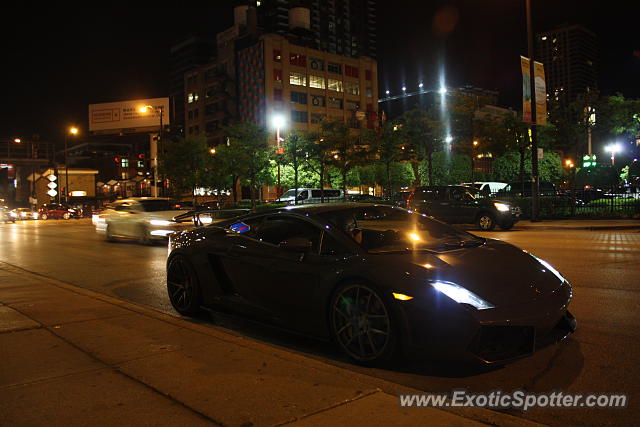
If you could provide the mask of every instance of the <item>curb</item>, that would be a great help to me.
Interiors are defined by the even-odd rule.
[[[211,328],[211,323],[201,324],[199,320],[192,322],[185,318],[172,315],[147,306],[123,300],[84,288],[38,273],[27,270],[5,262],[0,261],[0,271],[5,271],[12,274],[34,276],[50,285],[73,293],[120,307],[150,318],[175,325],[180,327],[221,341],[235,344],[259,352],[266,353],[296,365],[303,365],[307,369],[322,371],[345,377],[349,377],[362,384],[371,387],[374,393],[386,395],[396,398],[398,393],[410,393],[423,394],[423,391],[365,374],[359,373],[306,355],[293,352],[278,345],[274,345],[218,328]],[[536,422],[505,413],[481,408],[469,408],[461,409],[444,407],[442,408],[431,408],[469,420],[484,424],[496,426],[540,426]],[[281,424],[286,424],[312,417],[316,413],[308,413],[298,419],[284,420]],[[331,411],[334,407],[328,407],[323,411]]]

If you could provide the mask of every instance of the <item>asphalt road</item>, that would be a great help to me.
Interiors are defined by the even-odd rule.
[[[203,321],[215,328],[223,328],[235,334],[248,336],[387,381],[383,386],[391,392],[400,392],[404,386],[426,391],[448,392],[461,388],[478,391],[526,389],[537,393],[561,390],[567,393],[628,393],[630,405],[625,409],[535,409],[526,413],[510,412],[514,415],[551,425],[636,425],[640,410],[640,327],[640,231],[514,230],[507,232],[477,233],[486,237],[502,239],[528,250],[552,263],[574,285],[574,300],[570,308],[578,320],[578,330],[572,337],[557,345],[545,348],[530,357],[505,366],[488,370],[429,362],[411,361],[386,369],[365,368],[351,364],[329,345],[243,320],[218,315]],[[175,314],[165,296],[164,265],[167,252],[164,246],[147,247],[131,243],[108,243],[96,234],[88,220],[31,221],[0,225],[0,261],[75,285]]]

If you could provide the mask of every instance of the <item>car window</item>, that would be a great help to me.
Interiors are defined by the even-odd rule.
[[[446,193],[445,189],[437,188],[424,188],[426,189],[416,190],[413,199],[416,200],[433,201],[440,200],[446,200]]]
[[[403,209],[378,206],[348,209],[319,214],[345,234],[352,238],[365,249],[371,252],[401,252],[414,250],[453,249],[458,248],[465,244],[481,245],[483,240],[470,234],[416,213],[412,213]]]
[[[254,236],[264,242],[277,245],[286,240],[297,237],[307,239],[312,242],[312,250],[317,253],[320,240],[320,229],[305,221],[295,218],[280,215],[268,217],[260,224]]]
[[[328,232],[324,232],[322,240],[322,245],[320,253],[323,255],[339,255],[349,253],[350,251],[334,237],[330,234]]]
[[[176,205],[167,200],[144,200],[139,203],[142,205],[142,210],[149,212],[165,211],[176,210],[175,206]]]
[[[456,188],[452,190],[451,195],[452,199],[458,201],[472,201],[476,199],[465,189],[463,188]]]

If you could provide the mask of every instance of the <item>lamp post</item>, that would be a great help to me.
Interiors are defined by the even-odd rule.
[[[532,154],[531,158],[532,164],[532,200],[531,221],[535,222],[539,220],[539,175],[538,152],[538,142],[536,118],[536,98],[534,68],[534,43],[531,10],[531,0],[526,0],[526,15],[528,43],[528,54],[530,62],[530,80],[531,102],[531,134]]]
[[[479,140],[473,140],[472,144],[471,167],[471,179],[473,183],[475,180],[475,158],[476,150],[479,144]]]
[[[621,150],[622,152],[622,148],[619,143],[615,143],[609,145],[605,147],[605,151],[611,153],[611,162],[612,166],[615,166],[615,154],[620,152]]]
[[[272,123],[276,130],[276,153],[280,154],[281,152],[280,147],[280,143],[281,139],[280,134],[281,128],[283,128],[285,124],[285,120],[283,114],[275,114],[272,118]],[[277,169],[277,197],[280,197],[281,193],[281,167],[278,162]]]
[[[145,106],[141,106],[138,110],[142,113],[146,113],[150,111],[155,111],[158,113],[160,126],[159,133],[156,141],[153,137],[150,142],[150,153],[151,161],[153,169],[153,176],[152,197],[158,198],[158,190],[157,186],[158,176],[158,146],[162,143],[163,123],[164,105],[156,106],[147,105]]]
[[[64,144],[64,148],[65,152],[64,156],[65,166],[65,203],[68,204],[69,191],[68,170],[69,166],[68,165],[68,135],[73,135],[74,136],[78,134],[78,130],[76,127],[72,127],[65,133]]]

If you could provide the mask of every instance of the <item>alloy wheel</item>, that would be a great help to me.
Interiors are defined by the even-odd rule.
[[[182,256],[176,256],[171,260],[167,269],[167,288],[170,300],[173,306],[180,314],[189,315],[196,314],[199,305],[195,280],[190,267]]]
[[[478,227],[482,230],[491,230],[495,227],[495,223],[493,218],[488,214],[484,214],[479,217],[478,222]]]
[[[331,312],[333,329],[336,340],[347,354],[356,360],[364,362],[378,360],[386,353],[391,341],[392,330],[390,317],[386,307],[379,295],[373,290],[367,286],[361,285],[349,285],[339,291],[333,301]]]

